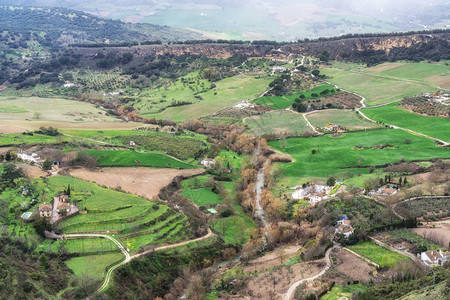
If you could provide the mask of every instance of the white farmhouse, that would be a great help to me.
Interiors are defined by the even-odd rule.
[[[446,262],[450,260],[450,253],[443,252],[442,250],[436,250],[432,251],[422,252],[420,255],[421,261],[428,265],[434,265],[432,264],[438,265],[442,265]]]

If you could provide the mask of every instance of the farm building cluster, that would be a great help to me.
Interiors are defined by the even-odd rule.
[[[334,124],[327,124],[326,126],[322,128],[322,129],[326,131],[337,132],[344,132],[346,131],[342,129],[340,125]]]
[[[325,200],[329,198],[329,193],[331,192],[332,188],[332,187],[325,185],[318,184],[314,184],[309,186],[303,187],[296,187],[294,192],[292,194],[293,199],[298,200],[307,200],[312,204],[316,203],[320,201]]]
[[[391,185],[392,186],[386,187],[380,187],[378,190],[374,191],[370,191],[368,194],[371,196],[391,196],[395,195],[398,191],[395,187]]]
[[[38,212],[40,217],[49,219],[51,224],[55,223],[60,219],[64,217],[73,215],[79,212],[78,207],[70,203],[70,197],[67,195],[62,195],[57,197],[53,197],[53,204],[48,203],[44,203],[39,205]]]

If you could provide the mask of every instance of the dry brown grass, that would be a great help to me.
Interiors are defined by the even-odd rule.
[[[282,297],[293,283],[302,279],[307,278],[319,273],[321,269],[325,266],[325,262],[321,261],[316,261],[314,262],[307,262],[301,263],[288,267],[287,266],[263,272],[249,279],[245,287],[240,294],[251,295],[250,299],[282,299]]]
[[[47,173],[37,166],[33,166],[28,164],[22,163],[24,164],[18,164],[17,166],[22,169],[24,173],[27,178],[31,178],[36,179],[41,177],[45,177],[47,174]]]
[[[412,231],[418,234],[439,244],[444,247],[449,248],[450,244],[450,220],[443,220],[445,221],[440,221],[427,224],[427,227],[414,228]],[[435,226],[433,229],[433,225]]]
[[[4,123],[0,123],[0,133],[3,134],[16,133],[20,133],[26,131],[26,128],[22,126],[11,124]]]
[[[250,265],[244,268],[244,272],[250,272],[259,271],[271,268],[280,265],[285,262],[290,258],[298,254],[298,252],[301,248],[301,246],[296,245],[292,246],[288,246],[279,248],[276,250],[256,259],[252,260],[247,264]]]
[[[404,65],[404,63],[385,63],[372,67],[368,68],[367,70],[374,72],[381,72],[389,70]]]
[[[425,80],[433,83],[436,84],[442,88],[446,89],[450,89],[450,83],[449,76],[444,76],[436,75],[423,79]]]
[[[170,184],[176,176],[190,176],[199,174],[205,171],[202,169],[188,169],[184,170],[166,169],[132,168],[106,168],[94,171],[81,168],[68,171],[71,176],[85,180],[95,182],[100,185],[104,185],[110,188],[120,188],[127,192],[150,199],[156,197],[162,188]]]
[[[364,281],[368,281],[372,278],[370,274],[376,271],[375,267],[371,266],[366,262],[355,255],[344,249],[341,249],[334,253],[335,260],[338,264],[335,268],[340,272],[353,279],[354,280]]]

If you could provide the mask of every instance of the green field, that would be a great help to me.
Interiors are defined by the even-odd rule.
[[[327,84],[323,84],[313,88],[312,90],[296,93],[290,94],[292,95],[287,95],[283,96],[285,97],[293,102],[302,95],[306,96],[302,99],[304,100],[308,100],[314,98],[312,95],[314,93],[318,94],[320,98],[320,93],[327,89],[331,91],[331,90],[335,90],[335,92],[326,94],[327,95],[332,95],[337,93],[340,91],[337,91],[335,86]]]
[[[331,68],[325,68],[320,70],[325,75],[333,77],[327,80],[337,85],[341,88],[351,91],[366,97],[366,105],[372,105],[381,104],[400,99],[405,97],[419,94],[423,92],[432,92],[438,89],[436,85],[426,82],[414,82],[401,79],[396,79],[376,76],[372,74],[339,69]]]
[[[269,78],[256,78],[252,76],[243,75],[239,75],[215,82],[217,88],[199,94],[203,99],[193,104],[169,108],[160,113],[143,113],[142,116],[147,117],[151,117],[161,119],[168,119],[178,121],[190,120],[215,113],[219,110],[232,106],[244,100],[251,100],[259,96],[266,90],[271,79]]]
[[[422,137],[410,134],[402,130],[385,129],[366,132],[359,132],[342,134],[337,137],[327,135],[318,137],[285,139],[286,143],[285,152],[282,148],[279,141],[272,141],[268,144],[283,152],[290,154],[296,161],[292,163],[277,164],[282,170],[282,175],[289,177],[297,181],[302,177],[314,176],[319,177],[326,177],[333,174],[349,171],[367,173],[367,168],[344,169],[345,167],[370,166],[396,162],[402,159],[407,160],[441,158],[446,158],[450,156],[448,149],[438,147],[431,141]],[[389,143],[398,148],[380,149],[372,149],[371,146],[383,144]],[[356,150],[355,145],[367,146],[369,149]],[[410,144],[405,144],[405,139],[410,139]],[[316,154],[312,154],[313,149],[319,150]]]
[[[98,108],[92,104],[78,101],[74,101],[62,99],[31,97],[0,97],[0,104],[1,110],[0,121],[7,120],[12,120],[26,124],[27,120],[42,123],[43,126],[47,126],[45,122],[68,122],[77,123],[100,122],[120,122],[120,120],[108,115],[105,110]]]
[[[169,81],[162,87],[144,90],[141,93],[139,97],[142,99],[135,106],[140,113],[144,115],[157,113],[172,104],[172,101],[185,101],[194,103],[200,101],[195,95],[209,90],[211,83],[200,75],[199,72],[192,72],[185,76],[181,77],[174,81]]]
[[[314,127],[324,128],[328,123],[336,124],[341,126],[348,130],[356,130],[360,129],[369,128],[379,127],[380,125],[369,121],[359,116],[358,112],[348,110],[328,109],[326,110],[322,110],[309,113],[306,117]]]
[[[220,233],[226,243],[242,245],[246,243],[249,237],[249,233],[246,229],[254,228],[254,223],[238,216],[233,216],[229,217],[216,220],[211,223],[212,228],[213,228]]]
[[[324,296],[320,297],[320,300],[334,300],[342,298],[340,297],[345,297],[348,299],[350,299],[353,293],[358,290],[365,290],[364,286],[360,284],[356,284],[354,285],[336,285],[327,293]]]
[[[298,98],[302,95],[304,96],[303,100],[308,100],[314,98],[312,95],[314,92],[320,96],[315,98],[321,98],[320,93],[327,89],[331,91],[331,90],[335,90],[335,92],[326,94],[327,95],[332,95],[338,93],[338,92],[334,86],[327,84],[323,84],[316,87],[311,90],[302,92],[297,92],[289,95],[277,96],[264,96],[254,100],[253,102],[260,105],[266,106],[273,109],[284,109],[290,107],[294,102]]]
[[[273,109],[283,109],[287,108],[291,106],[293,102],[281,96],[276,97],[274,96],[263,96],[251,102],[255,103],[259,105],[266,106]]]
[[[65,247],[69,253],[89,253],[94,254],[100,252],[110,252],[119,251],[118,247],[109,239],[97,238],[92,239],[75,239],[60,241],[61,240],[55,241],[52,245],[52,250],[57,253],[60,247]]]
[[[12,145],[31,144],[39,144],[54,143],[71,140],[72,138],[64,136],[50,136],[38,134],[29,135],[25,135],[21,133],[17,133],[1,134],[0,132],[0,146]]]
[[[410,259],[395,252],[393,252],[375,244],[375,243],[369,241],[363,242],[347,247],[351,250],[380,265],[381,268],[389,268],[394,266],[398,263],[404,261],[409,261]]]
[[[433,250],[437,250],[442,249],[442,247],[423,237],[415,233],[410,230],[404,229],[396,230],[387,232],[383,236],[383,240],[392,243],[398,243],[404,241],[408,242],[414,246],[420,246],[425,247],[428,251]]]
[[[367,108],[362,110],[368,117],[381,122],[394,125],[408,129],[437,138],[441,139],[445,141],[450,141],[450,119],[442,117],[434,117],[418,115],[407,111],[397,106],[400,102],[396,102],[391,104],[374,108]]]
[[[153,153],[145,153],[137,152],[129,150],[87,150],[88,153],[98,158],[98,166],[142,166],[160,168],[176,168],[187,169],[194,168],[196,167],[188,164],[174,159],[161,154]]]
[[[182,195],[190,199],[196,204],[200,206],[207,205],[211,205],[220,204],[222,201],[219,196],[219,195],[214,193],[208,188],[196,188],[194,189],[189,189],[181,192]]]
[[[182,181],[181,186],[182,191],[181,194],[186,197],[190,199],[199,206],[208,205],[214,205],[222,203],[222,199],[218,194],[213,192],[210,187],[205,184],[208,180],[212,180],[212,177],[208,175],[201,176],[195,177]]]
[[[66,264],[74,273],[76,277],[81,278],[88,276],[95,280],[102,280],[106,272],[106,268],[112,264],[119,261],[123,258],[123,254],[120,252],[116,252],[118,253],[114,253],[99,255],[93,255],[87,256],[75,257],[67,261]]]
[[[444,88],[448,88],[450,84],[450,68],[444,64],[428,63],[424,62],[418,63],[402,63],[398,64],[392,63],[385,63],[375,67],[366,69],[369,71],[372,71],[382,75],[396,78],[400,78],[412,80],[425,81],[438,85]]]
[[[244,123],[250,127],[249,133],[256,135],[261,135],[274,133],[275,134],[279,134],[300,135],[314,132],[307,124],[305,120],[301,114],[295,113],[291,111],[273,111],[264,114],[255,116],[249,117],[244,120]]]

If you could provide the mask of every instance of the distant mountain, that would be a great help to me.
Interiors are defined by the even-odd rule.
[[[6,6],[0,6],[0,30],[17,33],[34,32],[41,32],[45,33],[48,39],[54,42],[58,41],[62,43],[102,42],[158,40],[165,41],[175,41],[193,39],[201,39],[202,35],[194,32],[182,29],[175,29],[165,26],[146,24],[135,24],[127,23],[117,20],[105,19],[83,12],[65,8],[22,6]]]
[[[421,0],[343,0],[339,1],[331,0],[193,0],[187,1],[183,0],[0,0],[0,3],[5,2],[30,5],[62,6],[78,9],[98,16],[121,20],[134,23],[149,23],[181,28],[190,28],[204,32],[211,38],[258,40],[265,39],[283,41],[291,41],[299,39],[335,36],[351,33],[373,33],[418,30],[438,28],[447,28],[450,23],[450,6],[448,1],[444,0],[425,1]]]

